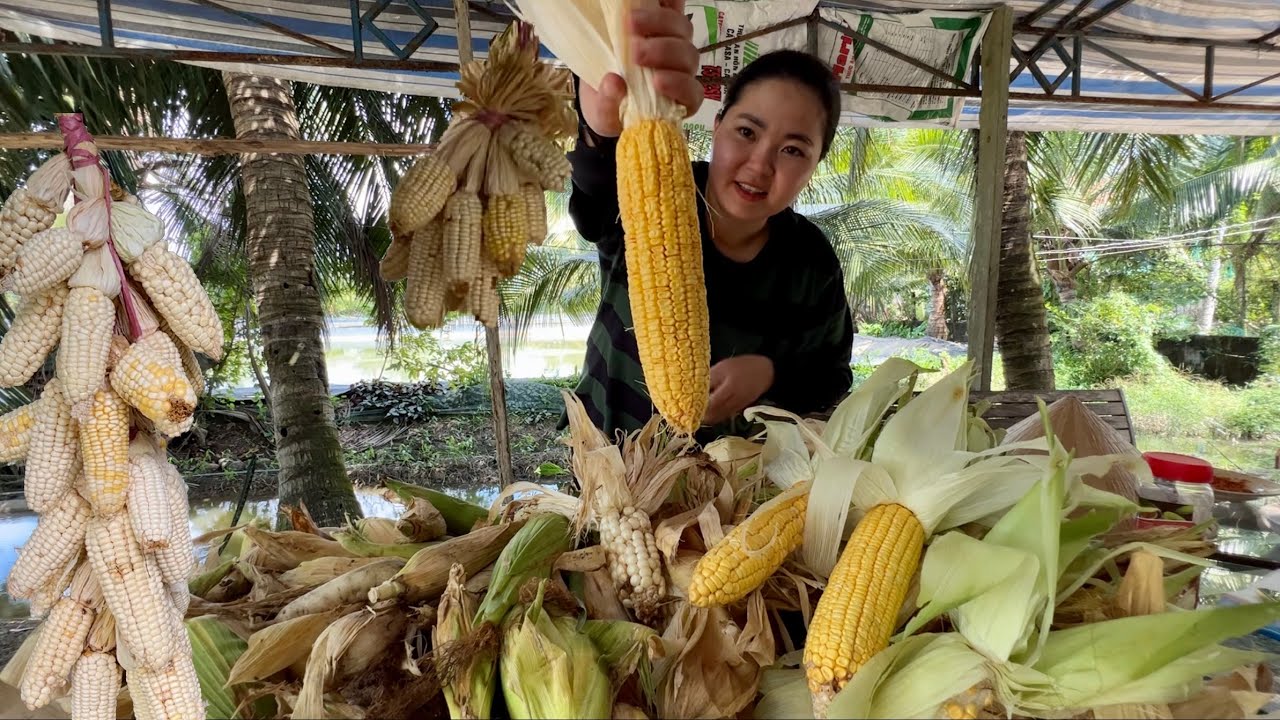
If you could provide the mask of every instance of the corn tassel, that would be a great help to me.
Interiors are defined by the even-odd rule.
[[[700,425],[708,402],[710,354],[709,324],[695,184],[684,138],[675,122],[665,119],[647,118],[626,123],[617,145],[619,205],[624,232],[629,297],[644,380],[657,410],[676,431],[691,435]]]
[[[43,400],[36,401],[19,407],[0,417],[0,463],[21,463],[27,458],[32,437],[32,431],[42,410]]]
[[[57,373],[68,401],[73,407],[93,397],[102,385],[105,378],[117,312],[111,299],[93,287],[77,287],[70,291],[62,317],[62,337],[57,359]]]
[[[34,236],[24,244],[14,262],[13,268],[0,285],[9,290],[25,297],[45,292],[56,285],[65,283],[78,268],[85,251],[85,238],[79,233],[67,228],[51,228]]]
[[[831,575],[816,608],[808,631],[804,654],[804,665],[814,702],[815,717],[824,717],[827,705],[860,667],[887,646],[913,577],[919,566],[924,540],[923,527],[913,513],[904,506],[894,503],[875,506],[858,523]]]
[[[109,389],[103,389],[94,394],[87,418],[81,421],[79,431],[84,483],[86,496],[96,515],[103,516],[114,515],[124,508],[129,481],[130,413],[128,406],[117,394]]]
[[[71,408],[62,391],[60,381],[54,378],[47,383],[42,394],[33,429],[24,482],[24,497],[29,507],[39,514],[53,507],[69,492],[80,467],[79,429],[71,414]]]
[[[119,639],[139,666],[154,670],[163,670],[173,658],[178,647],[170,620],[174,617],[173,607],[153,559],[144,553],[138,544],[127,513],[118,512],[108,517],[95,517],[89,521],[86,542],[89,560],[102,588],[107,604],[115,618]]]
[[[91,514],[90,507],[78,493],[72,492],[63,497],[57,506],[40,517],[28,541],[20,549],[7,581],[7,592],[12,598],[29,599],[35,592],[57,579],[84,549],[86,526]]]
[[[223,329],[221,321],[211,301],[190,265],[183,259],[167,249],[162,241],[150,246],[128,267],[131,275],[143,287],[155,308],[165,320],[168,327],[185,345],[215,361],[221,359],[223,354]]]
[[[0,387],[10,387],[25,384],[44,363],[49,353],[58,345],[62,332],[62,320],[69,292],[67,286],[56,286],[46,292],[25,298],[19,307],[12,323],[0,342]]]
[[[761,586],[780,567],[787,556],[802,544],[804,533],[805,516],[807,511],[809,482],[804,481],[763,504],[712,548],[698,561],[688,590],[689,602],[701,608],[734,603]]]

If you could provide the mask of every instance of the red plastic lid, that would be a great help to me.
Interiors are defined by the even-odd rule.
[[[1155,477],[1173,481],[1200,483],[1211,483],[1214,476],[1213,466],[1208,462],[1199,458],[1182,454],[1163,452],[1145,452],[1143,456]]]

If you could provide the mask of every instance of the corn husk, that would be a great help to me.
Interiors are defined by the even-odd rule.
[[[287,620],[309,614],[321,612],[352,603],[362,602],[367,596],[370,589],[388,580],[404,567],[405,561],[398,558],[385,558],[376,562],[359,566],[317,587],[294,600],[280,610],[276,617],[277,620]]]
[[[292,569],[306,561],[328,556],[349,557],[358,557],[353,553],[347,550],[335,541],[327,540],[310,533],[295,531],[274,532],[247,525],[243,529],[246,539],[252,543],[255,549],[260,551],[253,563],[263,569],[284,571]]]
[[[321,585],[351,570],[369,564],[383,561],[386,558],[374,557],[323,557],[303,562],[293,569],[280,574],[277,578],[285,587],[312,587]]]
[[[324,696],[325,692],[362,673],[380,661],[385,652],[398,642],[406,629],[407,615],[398,608],[388,607],[371,611],[363,608],[352,612],[325,628],[315,641],[308,659],[302,687],[293,710],[293,718],[326,718]]]
[[[446,587],[450,569],[454,563],[461,563],[469,573],[475,572],[497,560],[512,538],[523,525],[520,521],[480,528],[468,534],[431,545],[417,552],[394,577],[372,588],[367,595],[371,604],[393,598],[405,603],[414,603],[436,598]]]
[[[403,514],[395,524],[395,529],[412,542],[426,542],[440,539],[448,533],[448,525],[443,515],[426,498],[414,497],[408,510]]]
[[[456,563],[451,567],[448,584],[440,600],[436,622],[431,635],[432,645],[436,651],[436,671],[451,717],[457,720],[488,717],[496,691],[491,660],[485,663],[481,653],[454,652],[453,648],[471,634],[472,622],[478,602],[477,597],[465,589],[466,575],[464,566]]]
[[[541,718],[603,718],[612,715],[613,691],[599,652],[589,637],[577,629],[578,619],[569,617],[552,617],[543,606],[544,595],[548,582],[540,581],[537,595],[527,608],[515,608],[504,625],[500,665],[501,684],[509,715],[514,720]]]
[[[298,617],[271,625],[255,632],[249,638],[247,647],[237,660],[228,675],[227,684],[232,685],[263,680],[307,658],[318,636],[337,620],[350,612],[346,606],[327,611]]]
[[[1137,450],[1075,396],[1066,396],[1048,406],[1048,419],[1056,439],[1077,458],[1116,454],[1140,456]],[[1084,481],[1093,487],[1120,495],[1133,502],[1137,502],[1138,478],[1121,464],[1116,464],[1103,476],[1085,476]],[[1001,444],[1006,445],[1044,437],[1044,425],[1039,414],[1033,414],[1009,428]]]
[[[488,516],[488,509],[463,501],[441,492],[419,486],[388,479],[384,481],[384,485],[391,490],[405,503],[411,503],[415,497],[425,499],[440,513],[446,522],[449,534],[459,536],[467,534],[480,522],[484,521]]]

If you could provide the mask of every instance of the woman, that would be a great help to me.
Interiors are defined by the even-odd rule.
[[[840,89],[829,68],[803,52],[781,51],[761,56],[746,66],[729,88],[715,122],[711,161],[694,163],[711,334],[710,396],[700,440],[746,431],[743,409],[763,402],[801,413],[827,409],[849,389],[852,379],[850,361],[854,327],[845,296],[842,270],[828,240],[816,226],[790,208],[831,146],[840,116]],[[573,167],[570,213],[580,234],[598,247],[602,276],[601,302],[589,337],[583,376],[575,391],[595,423],[608,434],[640,428],[655,413],[644,384],[628,298],[623,233],[618,208],[615,147],[622,129],[618,109],[626,89],[620,76],[611,74],[595,89],[578,82],[579,138],[569,157]],[[701,105],[703,89],[697,79],[698,55],[681,0],[663,0],[662,7],[636,9],[631,16],[632,48],[637,62],[655,69],[654,87],[693,113]]]

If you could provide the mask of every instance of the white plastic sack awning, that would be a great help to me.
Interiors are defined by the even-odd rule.
[[[1025,53],[1043,50],[1029,66],[1015,58],[1008,126],[1014,129],[1254,135],[1280,133],[1280,0],[1010,0],[1015,17],[1015,46]],[[0,0],[0,29],[97,47],[95,55],[143,48],[174,53],[170,58],[221,69],[264,72],[294,80],[403,93],[455,96],[455,71],[409,69],[387,43],[418,61],[457,63],[457,34],[450,0],[112,0],[109,25],[102,22],[97,0]],[[852,3],[809,0],[686,0],[700,46],[723,45],[703,55],[704,75],[728,77],[759,54],[783,47],[815,51],[847,82],[865,85],[955,88],[952,84],[883,50],[886,46],[940,70],[962,84],[971,81],[972,59],[986,30],[991,1],[867,0]],[[846,97],[846,124],[976,127],[979,101],[972,97],[860,92]],[[383,67],[250,64],[236,61],[232,53],[342,57],[358,50],[353,28],[360,28],[359,51],[365,60],[383,60]],[[491,37],[504,29],[512,16],[503,2],[472,2],[473,52],[482,57]],[[1070,95],[1079,58],[1078,95],[1096,99],[1088,104],[1047,101],[1044,85],[1057,82],[1054,95]],[[1190,95],[1217,96],[1265,79],[1262,83],[1216,100],[1228,110],[1197,100]],[[706,120],[715,112],[717,86],[708,87],[709,99],[697,119]],[[1186,107],[1152,107],[1141,103],[1180,102]],[[869,44],[843,31],[847,27],[876,42]],[[104,26],[109,29],[113,47],[103,49]],[[724,42],[753,32],[752,38],[729,45]],[[1206,70],[1212,69],[1212,86],[1205,87]]]

